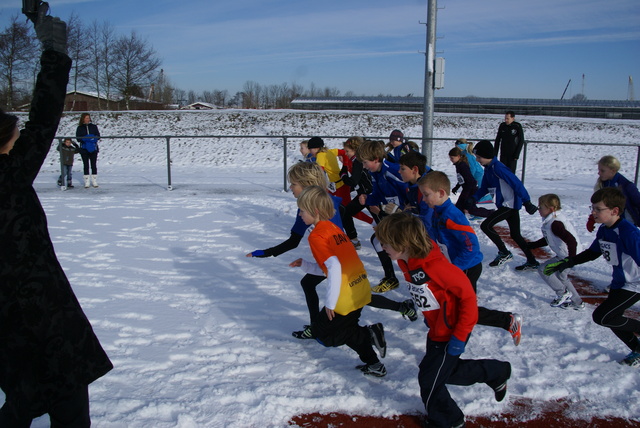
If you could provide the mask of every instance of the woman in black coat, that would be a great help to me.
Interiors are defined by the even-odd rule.
[[[86,427],[90,426],[88,385],[112,369],[112,365],[94,333],[91,325],[85,315],[56,256],[48,230],[46,215],[32,185],[47,155],[56,132],[63,108],[71,61],[63,49],[53,50],[43,41],[44,51],[41,57],[41,70],[37,79],[28,120],[20,133],[16,127],[17,117],[0,112],[0,387],[7,398],[0,411],[0,427],[29,427],[32,419],[46,413],[50,415],[52,427]]]
[[[84,187],[88,189],[90,178],[92,187],[98,187],[97,178],[97,158],[99,150],[98,142],[100,135],[97,125],[93,124],[89,113],[82,113],[80,119],[76,132],[76,137],[85,137],[76,139],[80,145],[80,152],[83,163],[84,183]]]

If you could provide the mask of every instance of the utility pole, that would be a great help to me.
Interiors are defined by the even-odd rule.
[[[434,99],[434,77],[436,45],[436,28],[437,0],[427,0],[427,27],[425,61],[424,101],[422,139],[422,153],[426,156],[428,165],[432,165],[432,147],[433,127]]]

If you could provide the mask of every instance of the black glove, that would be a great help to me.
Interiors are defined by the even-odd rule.
[[[561,272],[574,266],[575,266],[574,262],[569,258],[565,258],[557,262],[546,265],[543,272],[545,275],[549,276],[556,272]]]
[[[538,210],[537,206],[536,206],[530,201],[526,201],[525,203],[524,201],[524,206],[527,212],[531,215],[535,214]]]
[[[458,189],[459,191],[460,185],[461,184],[457,184],[451,191],[454,195],[457,194]]]
[[[47,15],[49,8],[48,3],[44,2],[39,5],[37,19],[34,24],[36,35],[42,44],[43,50],[51,50],[65,54],[67,53],[67,36],[66,23],[58,18],[49,16]]]

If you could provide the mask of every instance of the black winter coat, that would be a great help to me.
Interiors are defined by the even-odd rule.
[[[67,56],[53,51],[44,51],[41,58],[41,70],[38,76],[28,121],[9,155],[0,155],[0,386],[8,398],[30,404],[34,417],[47,412],[52,401],[94,381],[112,369],[112,364],[104,351],[83,311],[57,258],[48,231],[46,215],[32,185],[48,153],[62,113],[71,61]]]

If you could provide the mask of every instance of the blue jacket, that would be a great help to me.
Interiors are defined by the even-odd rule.
[[[467,152],[466,149],[469,144],[457,143],[456,142],[456,146],[462,150],[463,154],[468,160],[469,166],[472,174],[479,185],[482,181],[482,179],[484,174],[484,170],[474,155]]]
[[[422,193],[420,192],[418,184],[416,183],[412,185],[407,184],[407,190],[406,197],[408,205],[412,206],[411,213],[420,217],[420,218],[428,232],[432,225],[433,210],[424,202]],[[431,171],[431,168],[427,167],[427,173]]]
[[[614,187],[618,188],[622,191],[626,198],[625,213],[624,218],[639,227],[640,227],[640,193],[634,183],[623,176],[619,173],[616,173],[613,179],[602,182],[602,187]]]
[[[619,289],[623,288],[640,294],[640,230],[625,219],[622,219],[610,228],[604,225],[600,226],[597,231],[596,238],[590,246],[589,251],[602,254],[606,261],[613,267],[611,289]]]
[[[495,203],[498,208],[504,207],[520,210],[523,203],[531,200],[530,196],[522,183],[508,167],[494,157],[491,161],[485,168],[484,176],[480,187],[473,197],[478,200],[488,193],[493,194]]]
[[[381,169],[377,172],[370,172],[373,188],[372,192],[367,198],[366,205],[373,206],[392,202],[402,208],[406,205],[407,184],[403,182],[399,172],[400,165],[396,163],[391,163],[383,159],[381,165]]]
[[[482,262],[483,258],[483,254],[481,253],[479,241],[474,230],[470,225],[465,215],[452,203],[448,198],[443,204],[434,208],[433,212],[432,226],[429,232],[433,240],[437,242],[442,252],[448,257],[452,264],[463,270],[473,267]]]

